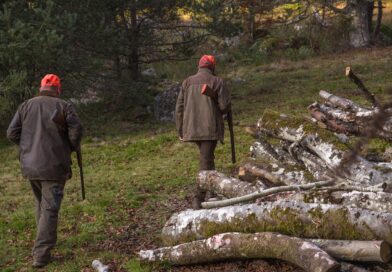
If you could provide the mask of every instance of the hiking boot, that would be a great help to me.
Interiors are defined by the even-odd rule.
[[[202,208],[201,204],[202,202],[200,198],[196,197],[194,197],[192,203],[192,208],[195,210],[201,209]]]
[[[48,256],[37,258],[35,259],[33,256],[33,262],[32,267],[35,268],[42,268],[49,264],[53,259],[53,257],[49,255],[50,256]]]
[[[32,267],[35,268],[42,268],[46,266],[49,262],[50,261],[41,262],[43,261],[33,261]]]

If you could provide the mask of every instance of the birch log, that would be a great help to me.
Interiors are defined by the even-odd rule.
[[[367,262],[380,262],[387,263],[391,258],[391,249],[388,243],[384,241],[360,241],[338,240],[312,239],[307,240],[316,245],[325,251],[330,255],[338,260],[346,261]]]
[[[319,95],[327,101],[321,104],[315,103],[309,106],[309,110],[313,118],[320,122],[324,123],[328,129],[334,131],[342,133],[367,137],[371,134],[388,140],[392,140],[392,125],[391,108],[381,108],[377,107],[369,109],[360,106],[348,99],[339,97],[324,91],[320,91]],[[377,118],[377,126],[375,126],[375,118]]]
[[[256,204],[239,205],[207,210],[188,210],[172,215],[165,225],[162,231],[162,238],[166,246],[206,238],[219,233],[230,232],[242,232],[249,233],[269,231],[306,238],[312,238],[346,240],[384,240],[392,244],[392,213],[375,212],[357,208],[351,208],[338,205],[318,204],[309,204],[297,201],[278,201],[276,202],[267,202]]]
[[[359,185],[369,186],[383,183],[392,184],[392,177],[391,164],[385,164],[375,163],[368,161],[362,157],[356,156],[351,164],[343,167],[342,163],[346,153],[336,147],[338,146],[343,147],[339,141],[331,136],[330,141],[325,141],[326,136],[320,131],[313,135],[311,131],[313,129],[308,126],[298,125],[298,120],[284,116],[272,111],[266,111],[258,123],[258,128],[268,134],[277,138],[297,143],[319,157],[327,166],[330,170],[335,171],[341,168],[342,172],[346,178]]]
[[[367,160],[360,156],[355,156],[352,162],[346,165],[343,164],[345,154],[330,143],[324,142],[318,137],[314,135],[308,135],[302,139],[301,144],[305,146],[325,162],[330,169],[335,170],[340,168],[347,173],[341,173],[347,178],[352,180],[356,184],[366,186],[370,186],[384,183],[388,184],[392,184],[392,177],[391,164],[381,163],[374,163]]]
[[[200,171],[197,178],[197,183],[200,188],[207,191],[211,191],[219,195],[229,198],[240,196],[262,191],[267,187],[264,187],[251,184],[252,183],[242,181],[235,178],[228,177],[222,173],[220,173],[217,171]]]
[[[270,258],[284,260],[294,264],[310,272],[327,272],[338,271],[340,265],[325,252],[310,242],[305,241],[301,239],[274,233],[267,232],[263,233],[248,234],[238,233],[225,233],[215,235],[207,239],[186,243],[171,247],[165,247],[154,250],[139,251],[139,258],[143,262],[167,263],[173,265],[186,265],[236,259],[253,259]]]
[[[355,191],[351,192],[331,192],[331,198],[335,203],[339,203],[342,205],[360,208],[366,209],[379,212],[385,212],[392,213],[392,194],[383,192],[362,192]]]
[[[304,184],[309,182],[305,176],[305,172],[301,170],[297,171],[288,171],[284,165],[271,165],[271,167],[260,166],[254,163],[248,162],[239,168],[238,175],[241,180],[245,180],[250,182],[254,182],[256,180],[263,180],[271,186],[291,185],[298,184]],[[263,169],[265,168],[271,168],[269,169]]]

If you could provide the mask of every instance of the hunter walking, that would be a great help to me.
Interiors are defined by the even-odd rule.
[[[208,55],[204,55],[200,60],[198,66],[198,72],[184,80],[177,100],[176,109],[176,122],[177,130],[180,140],[187,142],[193,142],[198,146],[200,153],[199,170],[215,170],[214,155],[215,150],[218,141],[224,142],[224,122],[223,115],[229,112],[231,107],[231,101],[230,94],[223,79],[215,75],[215,68],[216,62],[214,56]],[[200,208],[200,204],[204,199],[206,192],[197,189],[193,203],[193,208]]]
[[[37,234],[33,249],[33,267],[43,267],[51,261],[51,249],[56,245],[57,234],[58,215],[63,196],[65,181],[71,178],[71,152],[78,149],[82,135],[82,126],[73,106],[69,103],[59,98],[61,91],[61,86],[59,77],[53,74],[48,74],[42,79],[39,95],[26,101],[20,105],[7,130],[7,138],[19,146],[19,158],[23,177],[29,180],[36,200],[36,218]],[[62,120],[63,125],[58,124],[58,120]]]

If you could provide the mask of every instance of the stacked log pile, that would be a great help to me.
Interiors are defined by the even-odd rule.
[[[392,230],[392,163],[368,160],[355,148],[350,147],[349,140],[352,135],[361,136],[365,139],[374,138],[392,139],[392,120],[389,107],[381,105],[348,67],[345,73],[366,96],[373,106],[365,108],[347,99],[336,96],[324,91],[319,91],[323,102],[309,105],[310,118],[294,118],[267,109],[252,132],[257,141],[251,146],[251,159],[247,159],[239,168],[237,177],[230,177],[217,171],[201,171],[197,177],[198,187],[217,194],[218,200],[204,202],[201,210],[188,210],[173,214],[162,229],[162,241],[166,246],[158,249],[141,251],[138,255],[143,263],[168,263],[174,265],[187,265],[225,260],[273,258],[287,261],[307,271],[369,271],[345,262],[387,263],[391,260]]]

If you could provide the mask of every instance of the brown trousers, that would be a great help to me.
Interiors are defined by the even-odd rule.
[[[57,239],[57,233],[58,215],[63,197],[65,181],[30,181],[36,202],[35,214],[37,233],[33,249],[33,260],[39,262],[47,262],[51,259],[50,251],[55,246]]]
[[[200,171],[205,170],[215,170],[215,166],[214,159],[215,159],[214,152],[217,145],[217,140],[212,140],[214,141],[197,141],[195,142],[199,149],[200,153],[199,165],[199,169]],[[197,185],[197,187],[192,205],[194,209],[197,209],[201,208],[201,203],[205,200],[207,192],[203,190],[201,190]]]

